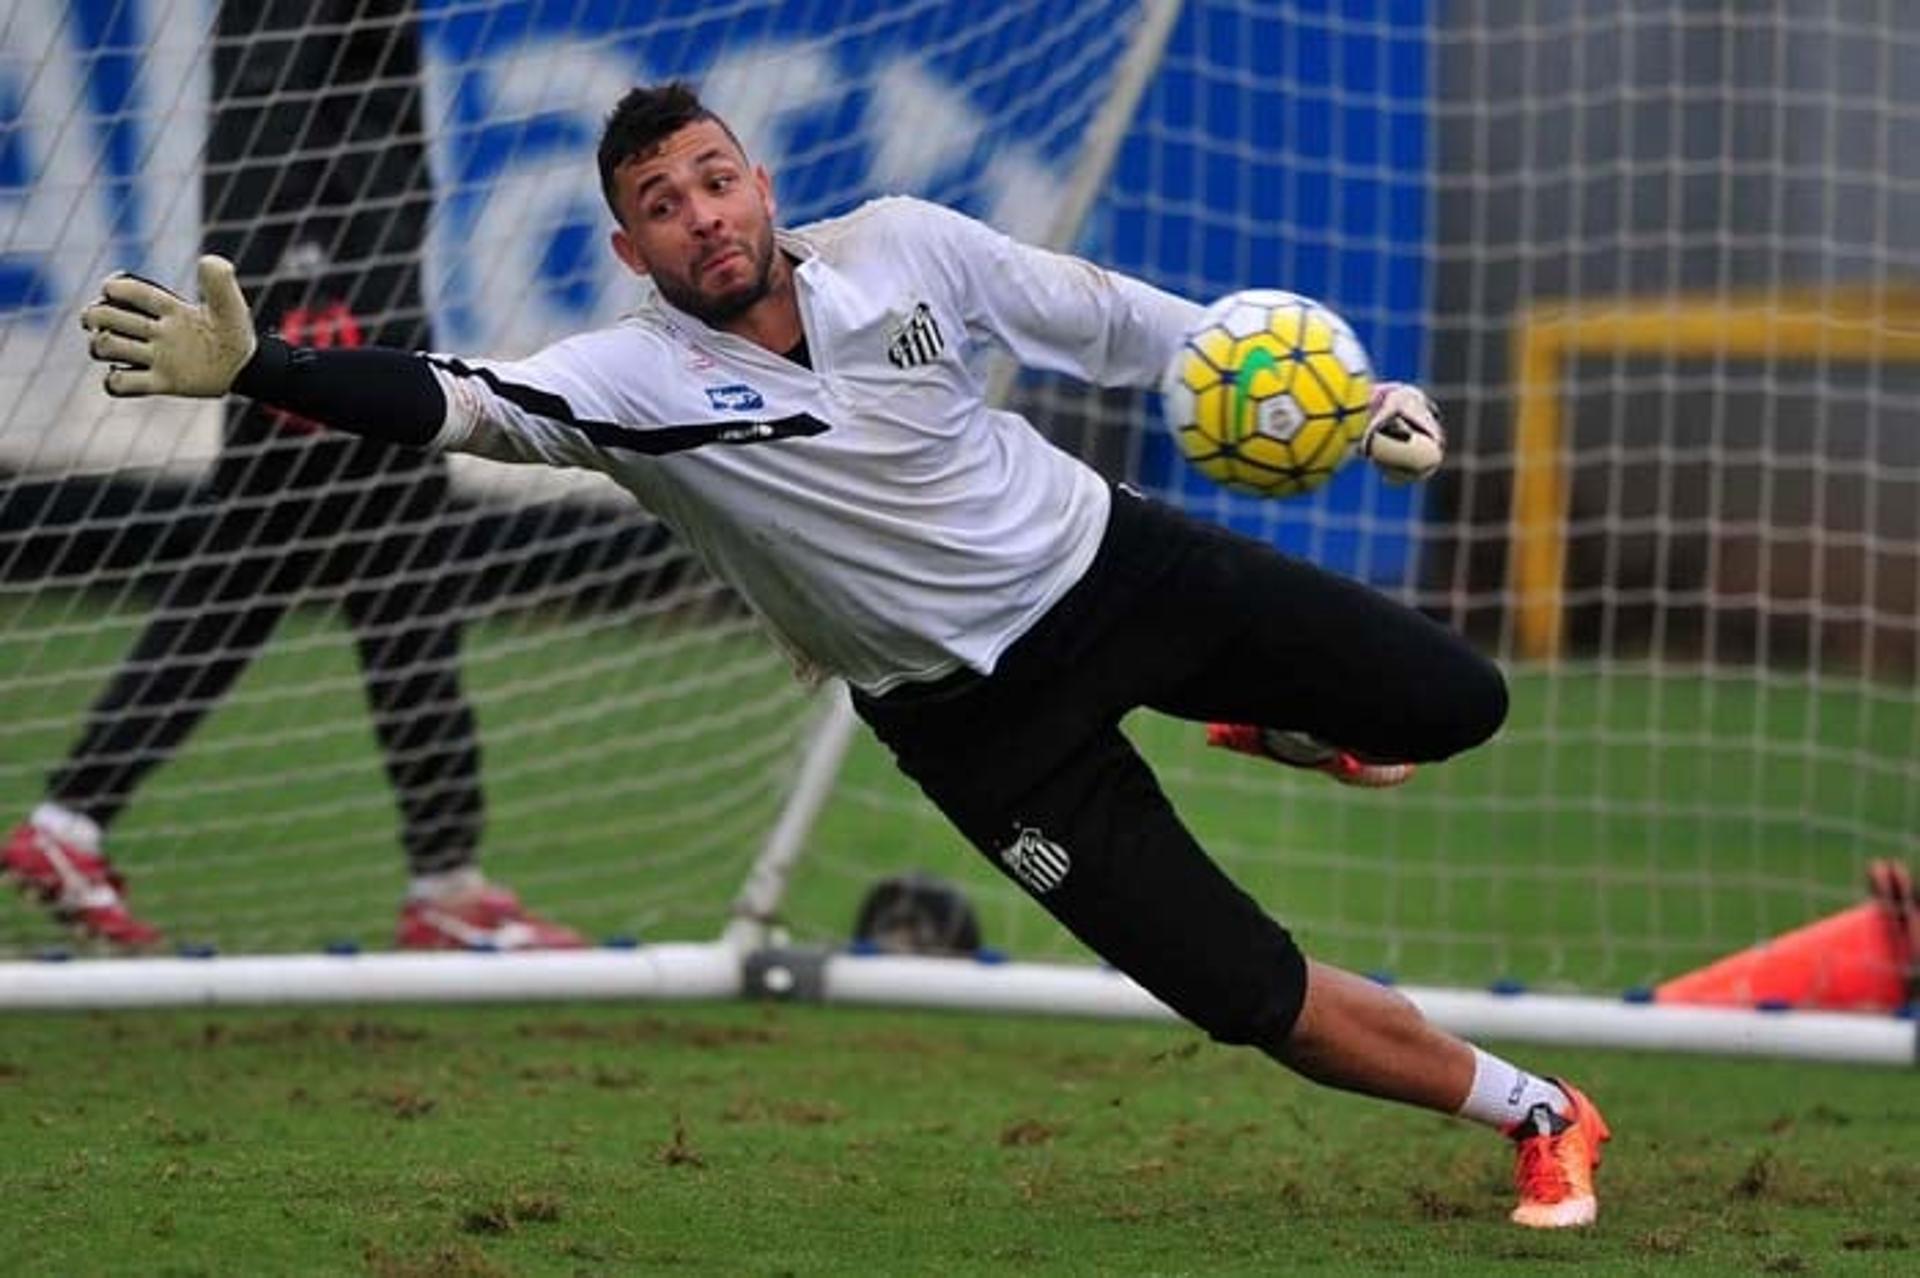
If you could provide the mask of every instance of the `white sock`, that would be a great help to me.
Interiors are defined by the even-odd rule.
[[[453,870],[416,875],[411,879],[406,895],[409,901],[432,900],[444,900],[471,894],[487,887],[487,881],[477,867],[465,866]]]
[[[98,823],[86,815],[50,801],[43,801],[34,808],[29,818],[31,824],[50,835],[89,852],[97,853],[101,848],[103,833]]]
[[[1564,1092],[1548,1080],[1531,1074],[1476,1047],[1474,1079],[1467,1098],[1458,1112],[1459,1116],[1504,1131],[1526,1117],[1536,1105],[1546,1104],[1553,1113],[1564,1116],[1571,1106]]]

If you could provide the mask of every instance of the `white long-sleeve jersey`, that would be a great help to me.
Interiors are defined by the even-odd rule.
[[[995,341],[1025,364],[1106,385],[1152,386],[1202,307],[1077,259],[1025,246],[961,214],[911,198],[883,198],[836,219],[777,233],[778,246],[792,257],[810,368],[690,317],[655,295],[617,325],[566,339],[518,362],[430,357],[449,406],[434,446],[501,460],[603,470],[677,532],[763,616],[805,666],[839,675],[870,694],[968,667],[983,672],[1086,572],[1107,524],[1108,488],[1087,466],[1049,444],[1022,417],[986,406],[982,354]]]

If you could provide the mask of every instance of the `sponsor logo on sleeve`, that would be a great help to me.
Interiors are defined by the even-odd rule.
[[[705,392],[713,409],[722,412],[735,413],[760,410],[765,407],[764,398],[758,390],[746,384],[734,383],[725,385],[705,387]]]

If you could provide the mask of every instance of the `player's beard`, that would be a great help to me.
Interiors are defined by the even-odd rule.
[[[775,246],[773,227],[770,220],[764,226],[756,244],[736,246],[749,254],[754,264],[753,274],[749,281],[722,295],[714,296],[702,292],[687,278],[674,278],[655,271],[654,284],[669,303],[713,328],[723,328],[765,298],[771,291]]]

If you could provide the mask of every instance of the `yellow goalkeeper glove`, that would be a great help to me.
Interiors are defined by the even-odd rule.
[[[127,398],[154,395],[211,398],[224,396],[258,347],[250,311],[236,281],[232,262],[212,254],[198,260],[198,283],[203,302],[196,304],[151,281],[129,274],[115,274],[102,283],[100,298],[81,312],[81,325],[89,334],[89,355],[108,367],[103,380],[108,395]]]
[[[1372,415],[1360,441],[1360,452],[1375,464],[1391,483],[1407,483],[1425,479],[1436,471],[1444,459],[1446,438],[1435,404],[1419,387],[1404,383],[1384,382],[1375,387],[1372,397]]]

